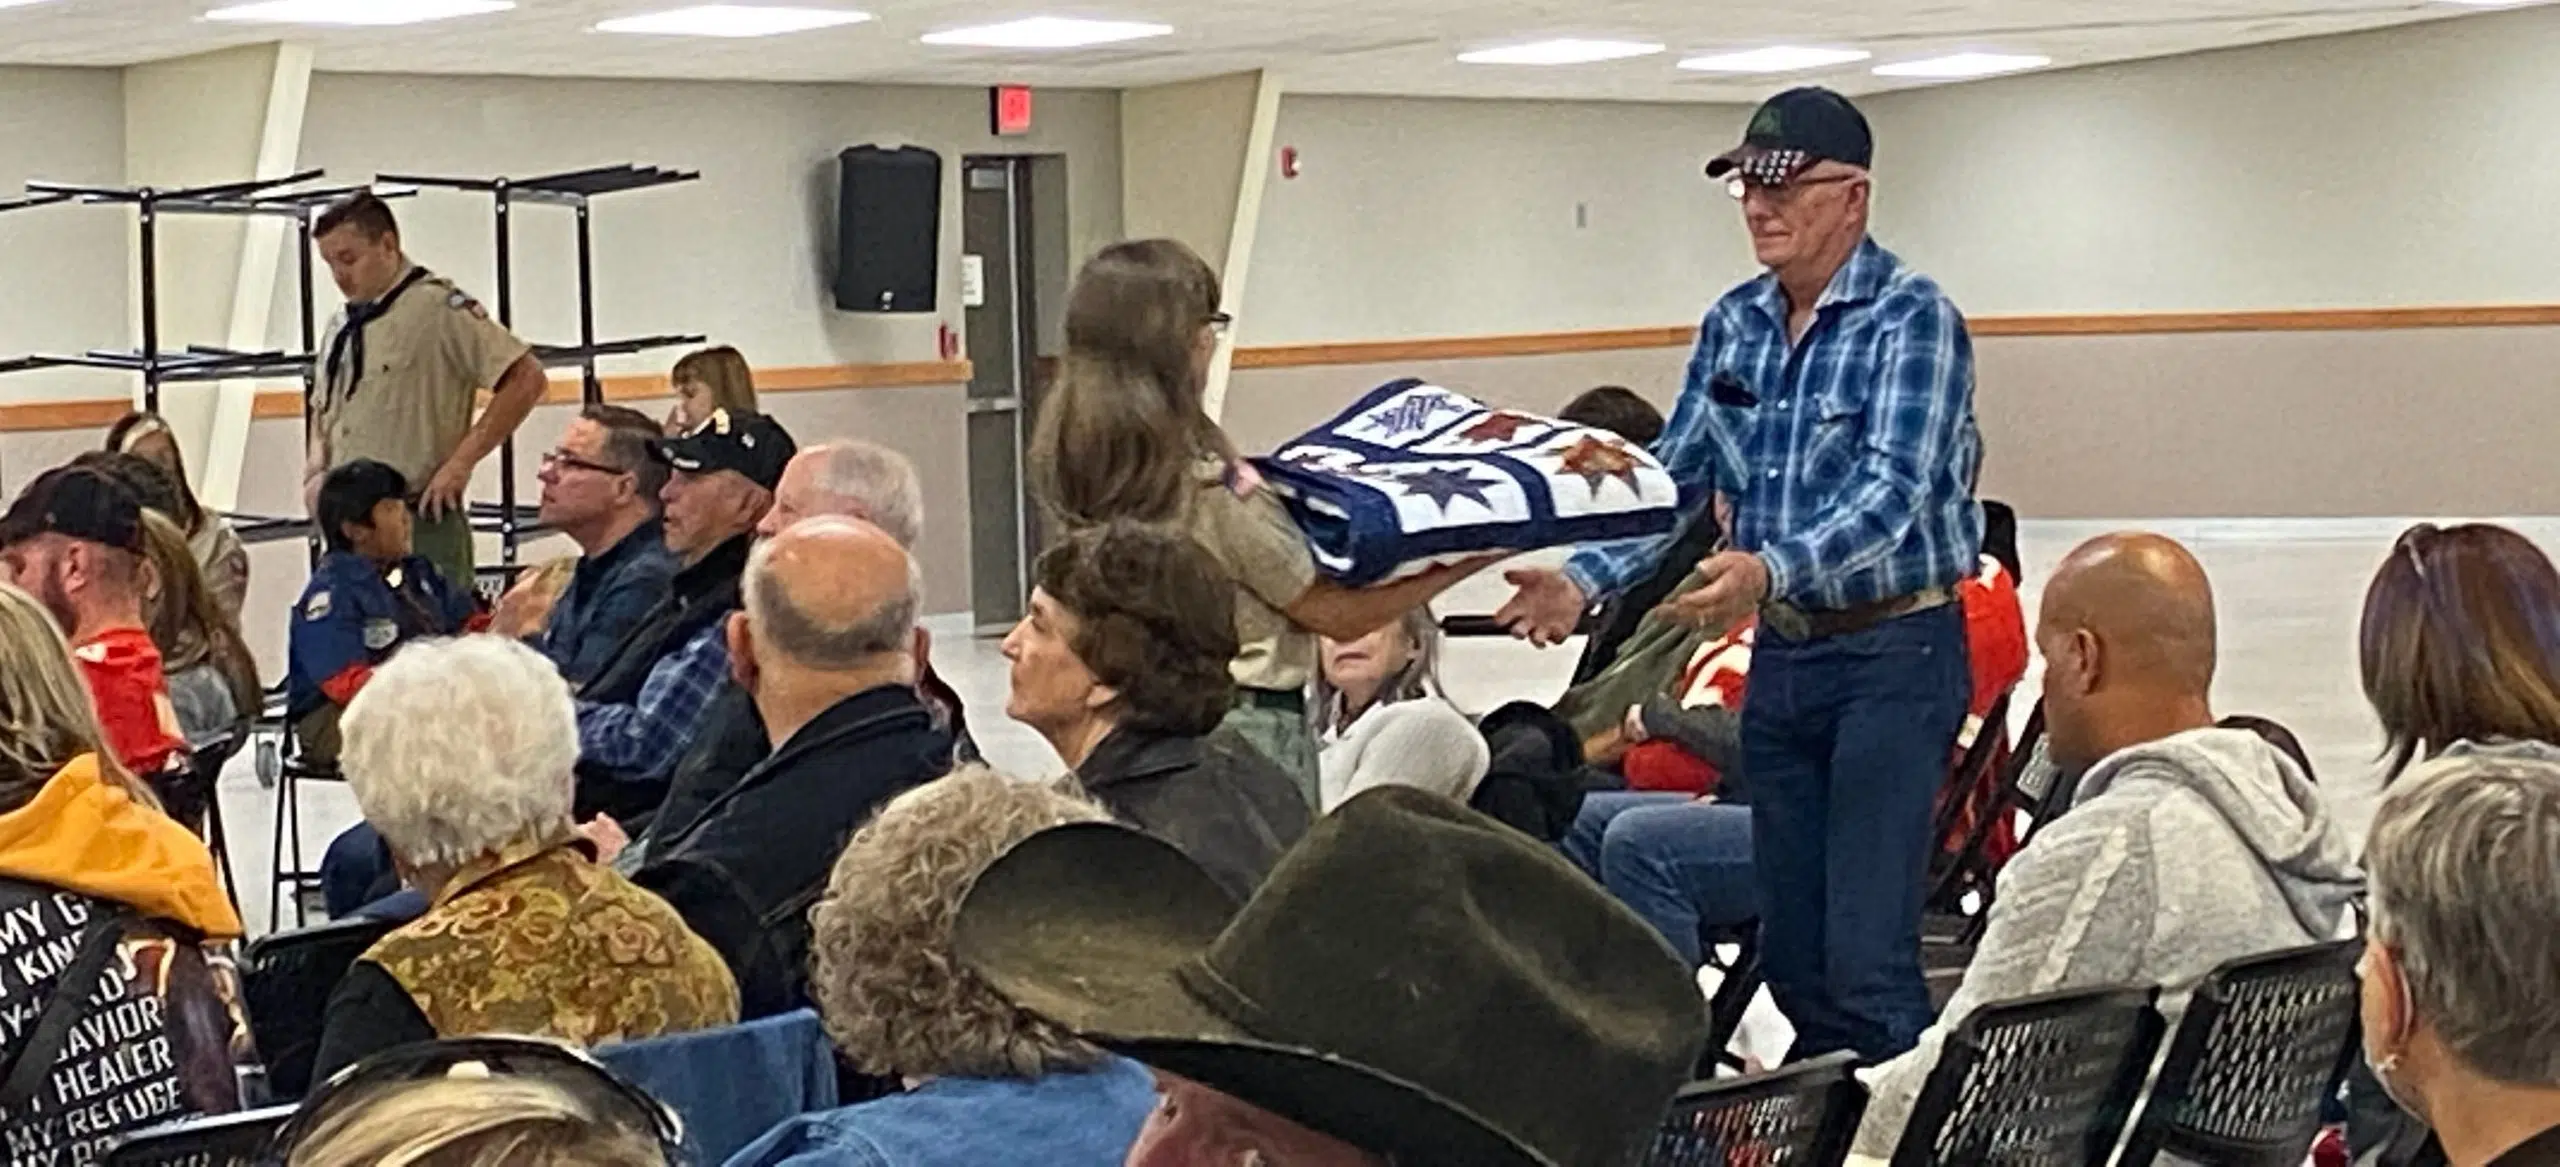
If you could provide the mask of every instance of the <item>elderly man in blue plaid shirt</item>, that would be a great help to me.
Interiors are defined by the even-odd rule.
[[[1686,488],[1710,488],[1732,503],[1730,545],[1698,565],[1704,583],[1665,606],[1696,624],[1721,628],[1757,608],[1761,619],[1741,724],[1744,769],[1753,795],[1753,847],[1767,981],[1798,1034],[1795,1059],[1844,1049],[1877,1061],[1911,1048],[1933,1012],[1918,960],[1933,807],[1971,691],[1963,622],[1952,588],[1976,570],[1982,518],[1972,495],[1980,458],[1969,341],[1961,315],[1937,286],[1867,237],[1872,140],[1864,117],[1839,94],[1807,87],[1774,96],[1754,114],[1743,144],[1708,165],[1739,199],[1763,274],[1723,296],[1705,316],[1682,394],[1655,451]],[[1652,574],[1671,539],[1586,547],[1558,570],[1512,571],[1516,594],[1499,615],[1517,633],[1544,645],[1568,636],[1588,606]]]

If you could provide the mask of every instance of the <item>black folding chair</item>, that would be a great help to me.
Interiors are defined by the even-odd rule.
[[[1643,1164],[1649,1167],[1830,1167],[1844,1162],[1866,1104],[1867,1092],[1851,1073],[1855,1054],[1840,1052],[1760,1075],[1690,1085],[1675,1098]]]
[[[343,782],[343,775],[334,761],[322,762],[305,757],[289,718],[279,730],[281,743],[271,843],[269,927],[283,928],[282,909],[289,902],[297,929],[310,923],[305,894],[322,886],[320,869],[306,860],[301,833],[300,800],[302,784],[309,782]]]
[[[229,1114],[200,1116],[138,1132],[116,1143],[103,1158],[104,1167],[251,1167],[264,1162],[272,1138],[297,1108],[289,1104]]]
[[[297,1099],[310,1087],[329,997],[357,959],[397,924],[391,921],[357,917],[262,937],[246,946],[240,957],[243,1002],[274,1098]]]
[[[1965,1019],[1947,1039],[1918,1097],[1891,1160],[1892,1167],[2094,1167],[2107,1161],[2137,1100],[2165,1024],[2154,1006],[2157,987],[2086,990],[2042,995],[1983,1008]]]
[[[2204,980],[2192,998],[2120,1162],[2123,1167],[2147,1167],[2162,1153],[2225,1167],[2295,1167],[2321,1129],[2321,1102],[2335,1095],[2356,1030],[2360,984],[2355,967],[2364,944],[2353,939],[2234,960],[2219,967]]]
[[[1730,1048],[1747,1008],[1765,984],[1760,961],[1759,925],[1756,919],[1723,928],[1701,926],[1698,939],[1705,964],[1720,973],[1719,984],[1709,1002],[1708,1039],[1694,1073],[1701,1079],[1710,1078],[1721,1069],[1742,1070],[1746,1062]]]

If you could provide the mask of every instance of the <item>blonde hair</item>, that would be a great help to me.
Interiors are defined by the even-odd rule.
[[[670,383],[679,385],[689,382],[701,385],[710,392],[712,409],[725,409],[735,412],[757,412],[757,402],[751,368],[741,353],[734,347],[723,345],[696,350],[679,359],[671,370]]]
[[[346,1103],[288,1151],[288,1167],[653,1167],[667,1162],[653,1134],[616,1123],[590,1103],[558,1085],[536,1077],[500,1076],[427,1079],[386,1084]]]
[[[1233,444],[1204,410],[1205,387],[1195,361],[1201,334],[1220,310],[1219,278],[1196,253],[1180,242],[1159,239],[1118,243],[1101,251],[1080,270],[1066,306],[1064,355],[1029,442],[1030,483],[1042,506],[1071,527],[1122,518],[1165,523],[1178,517],[1196,463],[1205,456],[1234,461]]]
[[[910,1076],[1028,1077],[1098,1065],[1102,1054],[1072,1037],[1066,1029],[1021,1010],[956,961],[951,952],[953,922],[961,902],[978,876],[1011,846],[1046,828],[1067,823],[1109,821],[1109,814],[1066,779],[1026,783],[981,766],[966,766],[893,799],[854,835],[833,868],[825,896],[812,910],[812,997],[839,1049],[868,1073]]]
[[[37,600],[15,586],[0,583],[0,814],[21,808],[59,771],[84,754],[94,756],[102,780],[147,806],[159,806],[145,785],[133,777],[109,748],[88,689],[70,655],[70,646],[53,618]]]

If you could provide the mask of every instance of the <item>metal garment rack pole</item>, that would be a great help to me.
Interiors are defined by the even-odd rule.
[[[696,181],[700,173],[624,164],[518,179],[501,176],[487,179],[420,175],[379,175],[377,182],[422,188],[439,188],[487,195],[492,199],[497,313],[500,323],[513,330],[515,323],[512,240],[513,207],[518,202],[571,207],[576,219],[578,345],[574,346],[533,345],[536,356],[546,369],[574,365],[581,370],[581,399],[590,406],[604,400],[598,358],[701,342],[699,335],[652,336],[622,341],[598,342],[595,326],[590,200],[596,196]],[[494,529],[501,539],[502,566],[515,566],[519,536],[527,530],[516,503],[514,442],[511,435],[500,447],[500,496]]]
[[[298,201],[343,193],[292,190],[324,173],[316,169],[276,178],[182,188],[120,187],[30,181],[23,196],[0,202],[0,213],[53,205],[129,205],[135,208],[138,230],[138,295],[140,342],[138,350],[93,350],[77,356],[36,355],[0,362],[0,373],[58,367],[87,367],[133,372],[142,378],[144,408],[158,412],[163,384],[291,373],[295,361],[308,361],[311,344],[307,337],[301,353],[290,355],[272,351],[237,351],[209,346],[190,346],[175,355],[164,350],[161,335],[157,241],[160,219],[163,214],[221,216],[302,215]],[[309,292],[306,284],[303,310],[310,315]]]

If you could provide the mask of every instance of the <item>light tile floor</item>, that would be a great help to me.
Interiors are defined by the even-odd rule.
[[[2363,591],[2405,520],[2356,520],[2027,522],[2021,532],[2030,620],[2041,580],[2068,549],[2092,535],[2126,527],[2147,527],[2186,541],[2203,561],[2216,586],[2222,638],[2221,665],[2215,692],[2218,709],[2270,717],[2291,727],[2307,746],[2342,823],[2360,836],[2376,795],[2377,730],[2362,698],[2356,672],[2354,637]],[[1042,739],[1002,715],[1007,669],[994,638],[971,638],[963,618],[936,618],[936,665],[965,698],[973,731],[994,764],[1024,776],[1054,773],[1058,760]],[[1551,699],[1565,686],[1579,642],[1545,652],[1503,639],[1453,641],[1444,660],[1445,677],[1457,702],[1479,713],[1512,698]],[[222,791],[251,934],[268,930],[266,884],[275,796],[257,782],[246,753],[226,777]],[[305,859],[313,865],[329,839],[358,816],[343,786],[308,785],[302,795]],[[1437,605],[1442,613],[1491,611],[1508,593],[1496,573],[1488,573],[1454,590]],[[2506,520],[2548,548],[2560,545],[2560,519]],[[2032,664],[2025,687],[2032,693],[2039,670]],[[2019,720],[2030,702],[2018,702]]]

